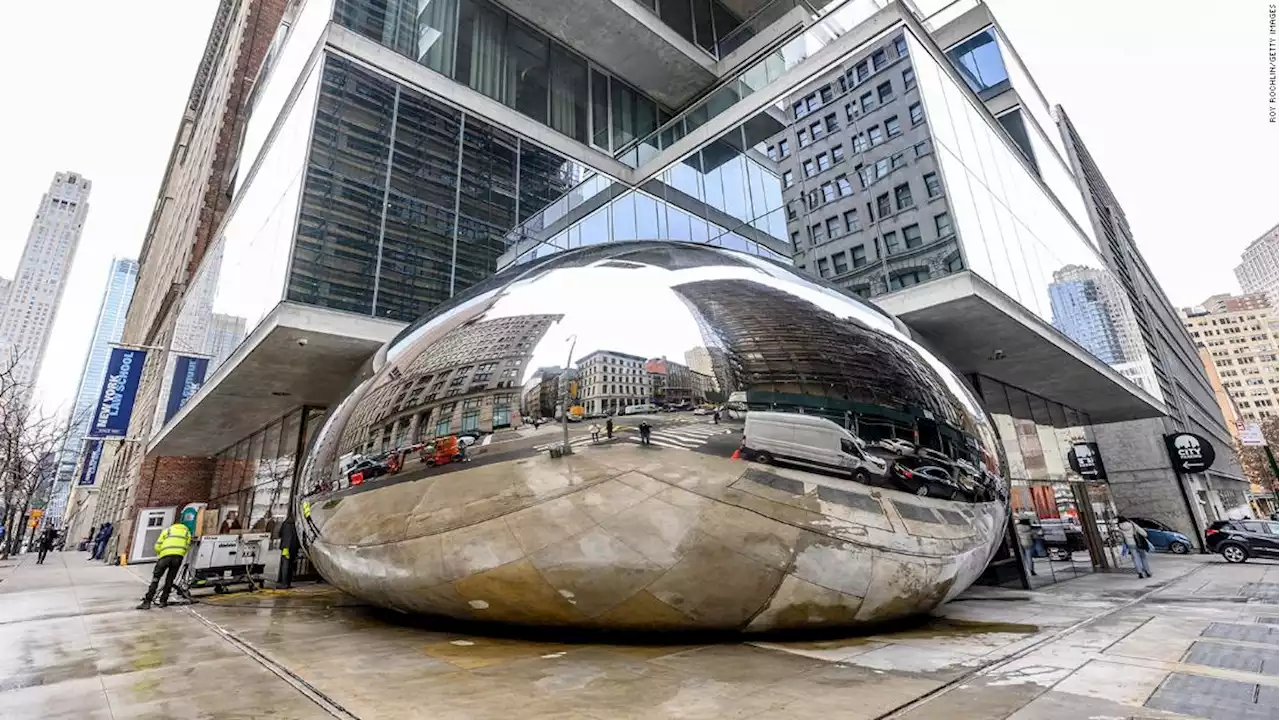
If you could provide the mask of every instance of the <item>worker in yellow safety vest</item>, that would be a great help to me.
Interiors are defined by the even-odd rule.
[[[153,572],[153,576],[146,594],[137,609],[145,610],[150,608],[162,576],[166,578],[158,603],[161,608],[166,607],[171,590],[186,553],[190,546],[192,537],[190,529],[183,522],[176,522],[160,533],[154,547],[158,559]]]

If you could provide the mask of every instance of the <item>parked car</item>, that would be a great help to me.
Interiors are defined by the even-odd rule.
[[[1166,551],[1176,554],[1187,554],[1193,546],[1188,537],[1181,533],[1176,531],[1161,523],[1143,518],[1131,517],[1130,520],[1147,531],[1147,536],[1155,551]]]
[[[741,448],[742,454],[748,459],[767,464],[777,461],[842,474],[864,483],[868,482],[872,476],[884,476],[886,465],[882,459],[869,455],[859,447],[854,436],[850,432],[831,420],[811,415],[774,412],[756,412],[747,416]]]
[[[699,407],[693,411],[693,414],[699,416],[703,416],[711,414],[712,411],[708,409],[703,407]]]
[[[890,467],[889,476],[900,488],[917,495],[949,499],[961,499],[966,497],[966,491],[955,481],[949,468],[925,459],[907,456],[895,459]]]
[[[899,455],[911,455],[915,453],[916,446],[908,441],[894,438],[882,439],[878,441],[878,445],[884,449]]]
[[[1052,519],[1046,518],[1038,521],[1039,526],[1043,533],[1043,540],[1047,555],[1052,560],[1070,560],[1072,553],[1088,549],[1083,531],[1076,523],[1061,519]]]
[[[1242,563],[1253,557],[1276,558],[1280,557],[1280,523],[1258,520],[1220,520],[1212,523],[1205,533],[1206,548],[1211,552],[1221,554],[1226,561],[1233,563]]]

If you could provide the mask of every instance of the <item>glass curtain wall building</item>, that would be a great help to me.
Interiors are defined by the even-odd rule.
[[[101,392],[111,345],[121,340],[126,314],[132,297],[138,274],[138,262],[128,258],[114,258],[111,263],[107,284],[100,307],[94,331],[78,385],[68,433],[60,456],[57,476],[50,506],[50,517],[60,518],[65,509],[75,471],[80,458],[83,440],[88,429],[91,411]]]
[[[619,241],[671,238],[720,245],[799,267],[845,292],[880,300],[906,296],[918,286],[961,277],[993,292],[1051,353],[1070,358],[1102,394],[1123,396],[1118,405],[1079,407],[1080,417],[1154,411],[1159,396],[1144,383],[1142,343],[1132,343],[1132,313],[1098,256],[1070,173],[1053,144],[989,114],[979,96],[1019,72],[1002,68],[1000,49],[980,37],[945,55],[903,5],[887,0],[849,0],[814,9],[801,2],[642,1],[635,32],[614,32],[608,53],[562,31],[577,5],[558,9],[564,24],[545,22],[538,3],[480,0],[302,0],[291,5],[249,99],[250,118],[240,142],[232,204],[184,298],[171,350],[212,355],[207,385],[149,441],[148,453],[217,455],[229,468],[216,494],[252,514],[272,515],[276,501],[250,499],[267,480],[245,464],[279,456],[308,423],[288,420],[340,397],[347,381],[331,368],[353,367],[398,330],[501,271],[570,248]],[[968,373],[1016,387],[995,369],[950,358]],[[270,398],[256,406],[237,404],[243,393],[270,385]],[[1025,388],[1048,403],[1064,401],[1052,388]],[[230,347],[225,327],[235,327],[243,339]],[[222,351],[202,351],[216,334]],[[1048,470],[1026,481],[1055,481]]]

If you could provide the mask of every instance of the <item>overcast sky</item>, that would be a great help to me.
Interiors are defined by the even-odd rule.
[[[993,9],[1049,101],[1064,105],[1120,200],[1148,261],[1175,305],[1191,305],[1214,293],[1239,291],[1232,272],[1245,245],[1276,223],[1280,183],[1277,125],[1267,123],[1266,1],[1240,0],[1213,4],[1176,0],[989,0]],[[6,3],[5,21],[12,31],[0,45],[0,67],[6,68],[8,102],[0,121],[0,276],[13,277],[39,199],[56,170],[75,170],[94,181],[91,209],[39,381],[39,394],[46,404],[70,406],[113,255],[137,257],[183,106],[216,6],[215,0],[130,0],[124,3],[83,0],[47,0],[36,3]]]

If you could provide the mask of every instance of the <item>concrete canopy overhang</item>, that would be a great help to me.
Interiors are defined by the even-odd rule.
[[[875,299],[881,308],[898,317],[957,370],[966,374],[981,374],[1088,414],[1093,424],[1130,420],[1168,415],[1167,408],[1030,311],[971,272],[963,272]]]
[[[497,0],[507,9],[610,71],[670,108],[680,108],[717,81],[715,57],[683,37],[635,0],[563,0],[553,3],[537,0]]]
[[[210,456],[222,451],[300,405],[329,406],[339,400],[364,362],[405,327],[403,323],[286,302],[278,305],[223,364],[219,366],[187,404],[147,442],[147,453],[166,456]]]

